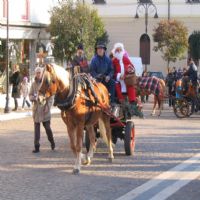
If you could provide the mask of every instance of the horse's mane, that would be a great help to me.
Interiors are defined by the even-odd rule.
[[[69,72],[67,71],[62,67],[58,65],[54,64],[52,64],[52,65],[54,69],[58,79],[62,81],[64,85],[69,86],[69,82],[70,78],[69,76],[70,76]]]

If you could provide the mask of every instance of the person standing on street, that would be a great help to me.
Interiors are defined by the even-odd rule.
[[[26,103],[28,107],[29,108],[30,108],[30,104],[28,100],[27,101],[27,97],[29,93],[29,89],[28,78],[26,77],[24,77],[22,82],[21,85],[21,94],[23,98],[22,109],[23,111],[25,104]]]
[[[21,79],[20,74],[19,65],[14,65],[13,72],[12,76],[10,77],[10,81],[12,85],[12,96],[14,99],[15,109],[14,107],[13,111],[17,111],[18,109],[18,100],[16,99],[20,98],[20,85]]]
[[[49,141],[51,145],[51,149],[54,150],[55,148],[55,144],[51,127],[50,126],[51,115],[50,110],[51,106],[53,102],[53,98],[51,97],[48,99],[47,99],[45,104],[42,104],[37,101],[38,91],[39,90],[42,79],[42,73],[43,69],[41,67],[37,67],[35,70],[35,79],[31,86],[29,96],[30,101],[34,102],[33,103],[33,107],[32,109],[33,113],[34,129],[34,144],[35,150],[34,148],[33,153],[38,153],[40,150],[40,123],[42,123],[44,127]]]

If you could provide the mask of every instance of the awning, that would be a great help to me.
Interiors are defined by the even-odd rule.
[[[40,27],[35,28],[23,27],[9,27],[9,39],[28,39],[32,40],[39,39],[46,40],[50,38],[50,34],[46,32],[45,28],[44,27],[40,28]],[[7,31],[6,26],[0,26],[0,39],[6,39],[7,37]]]

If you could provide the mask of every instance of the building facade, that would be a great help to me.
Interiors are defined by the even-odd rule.
[[[5,62],[6,60],[5,49],[7,29],[7,1],[9,2],[9,44],[11,65],[16,63],[19,64],[24,74],[29,76],[33,75],[36,62],[45,56],[45,48],[49,40],[50,36],[46,31],[46,28],[50,22],[50,16],[49,12],[52,8],[54,6],[58,4],[59,0],[4,0],[0,0],[0,73],[3,73],[6,66]],[[141,54],[141,50],[142,46],[141,41],[142,36],[146,32],[145,27],[145,12],[141,7],[138,11],[138,18],[135,18],[138,2],[137,0],[83,0],[83,3],[87,3],[97,9],[104,22],[109,35],[109,40],[108,51],[111,51],[115,42],[123,42],[130,56],[139,57]],[[157,10],[158,18],[154,18],[155,14],[153,9],[149,7],[148,14],[148,20],[147,33],[149,37],[149,50],[150,50],[149,63],[147,66],[147,71],[161,71],[166,75],[166,62],[162,59],[162,55],[158,52],[153,51],[154,44],[152,36],[153,29],[161,19],[168,19],[169,13],[171,18],[179,19],[185,23],[189,31],[189,35],[195,30],[200,30],[200,0],[148,0],[155,4]],[[171,65],[178,67],[186,67],[187,52],[184,59]],[[141,0],[141,2],[145,2],[147,0]]]
[[[108,50],[111,50],[115,42],[123,42],[127,50],[131,56],[135,56],[137,57],[141,55],[141,38],[145,31],[145,11],[141,6],[138,10],[137,9],[139,1],[135,0],[108,0],[104,1],[102,0],[94,1],[93,6],[97,9],[105,24],[108,32],[110,41]],[[148,11],[148,20],[147,33],[149,37],[150,41],[150,64],[147,65],[147,71],[162,71],[165,75],[167,72],[167,63],[162,59],[162,55],[158,52],[153,51],[154,44],[152,35],[153,33],[153,28],[157,25],[159,21],[163,19],[167,19],[168,17],[180,20],[187,26],[189,33],[189,37],[191,33],[195,30],[200,30],[200,0],[153,0],[152,2],[155,4],[157,11],[158,18],[154,18],[155,14],[155,11],[153,7],[150,7]],[[186,51],[184,59],[175,63],[171,63],[171,66],[175,66],[176,68],[185,67],[187,64],[187,58],[188,56]],[[140,18],[135,18],[136,11],[138,11],[138,17]],[[92,2],[90,0],[86,0],[87,4]],[[141,0],[140,2],[146,2],[146,0]]]
[[[6,49],[7,30],[7,26],[9,27],[9,47],[10,69],[15,64],[19,64],[23,76],[29,76],[33,75],[34,70],[36,62],[41,57],[45,56],[45,46],[49,40],[50,36],[46,31],[46,28],[49,23],[49,11],[53,6],[57,4],[57,1],[51,0],[46,0],[42,1],[36,0],[0,0],[0,72],[4,73],[6,66],[6,54],[5,47]],[[7,24],[7,16],[10,22]],[[7,15],[7,13],[7,6],[9,11]]]

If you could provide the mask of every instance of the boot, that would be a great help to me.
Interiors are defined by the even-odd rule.
[[[40,152],[39,147],[40,149],[40,145],[35,145],[35,149],[31,152],[33,153],[37,153]]]
[[[130,107],[131,108],[130,111],[132,116],[134,116],[134,115],[139,117],[140,118],[144,118],[143,112],[142,112],[139,110],[138,109],[137,103],[135,102],[131,102]]]

